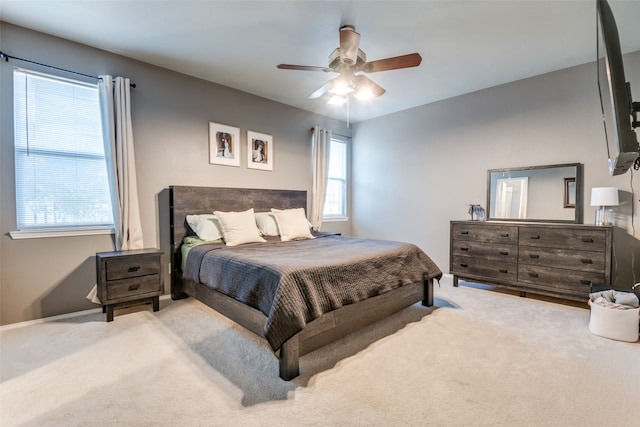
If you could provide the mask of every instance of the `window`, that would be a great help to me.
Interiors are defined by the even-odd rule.
[[[330,154],[328,172],[328,179],[325,203],[323,214],[323,219],[330,219],[347,218],[346,202],[347,198],[347,141],[332,137],[330,144]]]
[[[97,85],[18,69],[14,73],[14,107],[15,163],[17,225],[18,231],[50,230],[113,227],[113,218],[103,142]]]

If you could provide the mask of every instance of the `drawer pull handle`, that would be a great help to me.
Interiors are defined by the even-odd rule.
[[[594,242],[592,238],[584,237],[582,239],[583,242],[588,243],[592,243]]]
[[[461,263],[460,266],[464,268],[467,268],[468,266],[469,265],[465,263]]]
[[[467,247],[460,247],[460,250],[463,251],[469,251],[469,248]]]
[[[502,233],[501,232],[500,237],[505,237],[505,238],[509,237],[509,233]]]
[[[499,272],[502,273],[508,273],[508,270],[506,269],[499,269]]]
[[[500,251],[499,254],[501,255],[505,255],[505,256],[509,254],[509,252],[507,251]]]
[[[469,233],[469,231],[461,231],[461,234],[464,235],[468,235]]]
[[[586,285],[590,285],[591,283],[591,281],[590,280],[583,279],[579,281],[581,282],[579,283]]]
[[[591,259],[581,259],[581,262],[584,264],[591,264],[593,263]]]
[[[533,278],[537,278],[540,276],[536,273],[529,272],[528,275]]]
[[[138,266],[131,266],[133,267],[129,267],[128,270],[129,273],[138,271],[141,268]]]
[[[540,236],[538,235],[534,235],[536,236],[530,236],[530,239],[535,240],[539,240],[540,238]]]
[[[533,259],[538,259],[539,257],[539,255],[537,254],[529,254],[529,257]]]
[[[134,285],[130,285],[128,288],[129,291],[134,291],[139,289],[140,287],[140,285],[138,284],[132,284]]]

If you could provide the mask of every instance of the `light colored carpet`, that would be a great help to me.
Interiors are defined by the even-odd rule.
[[[436,290],[436,308],[428,309],[417,305],[300,359],[302,375],[288,383],[278,378],[278,363],[265,342],[194,300],[162,301],[160,312],[153,313],[148,305],[116,311],[115,321],[107,324],[102,313],[88,313],[74,318],[0,329],[1,357],[0,422],[1,426],[226,426],[339,425],[362,426],[460,426],[464,425],[625,426],[640,425],[640,343],[625,343],[594,336],[588,330],[589,310],[470,286],[453,287],[448,276]]]

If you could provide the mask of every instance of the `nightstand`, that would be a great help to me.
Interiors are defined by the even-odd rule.
[[[102,252],[96,254],[98,296],[102,302],[107,322],[113,321],[113,311],[115,306],[122,306],[143,303],[152,303],[154,312],[159,310],[159,297],[164,291],[164,280],[163,267],[164,253],[156,249],[143,249],[126,251]]]

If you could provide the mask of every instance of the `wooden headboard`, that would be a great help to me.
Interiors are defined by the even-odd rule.
[[[181,256],[180,247],[185,236],[195,235],[186,222],[186,215],[211,213],[215,210],[222,211],[242,211],[252,208],[257,212],[268,212],[272,208],[284,209],[297,208],[307,208],[307,192],[299,190],[282,190],[231,188],[180,186],[170,186],[169,191],[171,262],[173,274],[179,273],[181,268]]]

